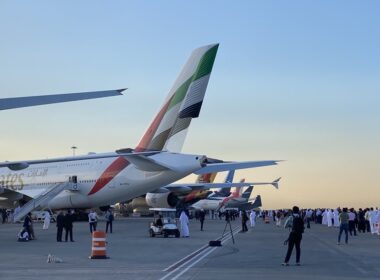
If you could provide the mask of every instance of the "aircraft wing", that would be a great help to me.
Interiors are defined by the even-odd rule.
[[[84,100],[89,99],[93,99],[107,97],[122,95],[122,92],[126,89],[121,89],[117,90],[109,90],[103,91],[85,92],[75,93],[61,94],[23,97],[7,98],[0,99],[0,110],[5,110],[26,107],[42,105],[50,104],[67,102]]]
[[[276,165],[280,161],[278,160],[269,160],[265,161],[258,161],[236,162],[232,162],[212,163],[206,164],[206,166],[193,173],[197,175],[207,173],[219,172],[231,170],[262,167],[267,166]]]
[[[183,192],[195,190],[207,190],[213,188],[222,188],[239,187],[243,187],[253,185],[256,183],[242,182],[244,183],[203,183],[185,184],[187,183],[181,184],[171,184],[164,187],[170,191],[175,192]],[[272,183],[268,183],[266,184],[270,184]]]
[[[0,208],[13,208],[14,206],[13,202],[21,199],[25,196],[21,193],[15,190],[5,189],[7,188],[0,187]]]
[[[75,161],[91,159],[104,158],[119,156],[123,156],[130,159],[133,157],[135,158],[139,155],[151,155],[158,152],[154,152],[148,151],[150,152],[142,152],[124,153],[120,153],[94,154],[74,156],[58,158],[46,159],[36,160],[14,161],[10,161],[0,162],[0,168],[6,167],[14,171],[21,170],[27,168],[31,165],[56,162]],[[152,165],[155,162],[150,161]],[[148,158],[145,162],[149,162]]]

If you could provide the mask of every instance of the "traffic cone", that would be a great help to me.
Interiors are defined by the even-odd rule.
[[[88,258],[93,259],[105,259],[109,258],[106,254],[106,236],[105,232],[101,231],[94,231],[92,234],[92,249],[91,256]]]

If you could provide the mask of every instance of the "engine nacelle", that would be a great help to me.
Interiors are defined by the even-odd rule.
[[[149,208],[149,206],[148,206],[144,197],[136,197],[138,198],[134,198],[131,203],[130,203],[133,210],[140,208]]]
[[[146,196],[146,203],[150,206],[148,207],[159,208],[168,208],[175,207],[177,204],[179,199],[175,194],[171,192],[166,192],[168,193],[147,193]]]

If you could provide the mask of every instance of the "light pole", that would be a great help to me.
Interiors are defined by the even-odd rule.
[[[78,148],[76,146],[72,146],[71,148],[73,151],[73,158],[75,155],[75,150]]]

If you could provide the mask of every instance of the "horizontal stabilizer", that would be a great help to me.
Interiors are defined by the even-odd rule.
[[[48,95],[8,98],[0,99],[0,110],[4,110],[11,109],[34,106],[50,104],[59,103],[92,99],[122,95],[122,93],[120,93],[126,89],[121,89],[117,90],[98,91],[90,92],[72,93],[64,94]]]
[[[277,165],[277,161],[274,160],[270,161],[258,161],[236,162],[231,162],[217,163],[209,164],[193,173],[197,174],[197,175],[206,173],[219,172],[231,170],[262,167],[266,166]]]
[[[123,156],[127,159],[127,160],[133,164],[139,169],[145,171],[152,172],[156,172],[169,170],[172,169],[150,158],[143,155],[135,154],[137,155],[131,154]]]

